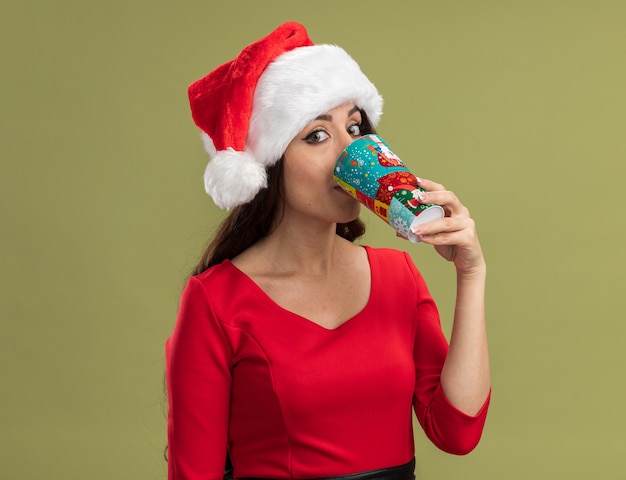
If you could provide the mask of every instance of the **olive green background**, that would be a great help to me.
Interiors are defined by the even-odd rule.
[[[555,479],[622,478],[626,471],[625,304],[624,300],[626,228],[622,203],[626,147],[626,2],[605,0],[573,1],[408,1],[362,2],[87,0],[2,1],[0,13],[1,82],[0,175],[1,248],[0,361],[0,477],[8,479],[166,479],[163,378],[163,345],[174,323],[180,291],[191,266],[222,214],[204,193],[201,178],[207,159],[189,114],[185,87],[285,20],[304,22],[315,43],[338,43],[352,54],[385,97],[385,113],[378,131],[417,174],[441,182],[459,195],[475,217],[489,266],[488,313],[494,390],[491,411],[481,444],[469,457],[454,457],[439,452],[416,430],[418,479]],[[408,249],[424,273],[441,310],[444,329],[448,334],[454,296],[454,271],[428,247],[396,239],[390,227],[366,213],[368,244]]]

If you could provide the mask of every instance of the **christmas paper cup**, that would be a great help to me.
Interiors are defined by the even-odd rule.
[[[395,229],[398,233],[412,242],[419,242],[417,236],[411,232],[411,227],[444,217],[444,209],[438,205],[419,203],[419,194],[426,191],[418,186],[416,178],[378,135],[367,135],[354,141],[345,148],[336,161],[334,173],[334,179],[343,189]]]

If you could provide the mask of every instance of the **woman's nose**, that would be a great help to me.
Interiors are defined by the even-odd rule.
[[[358,138],[360,138],[359,136],[355,136],[346,131],[341,134],[339,141],[339,145],[341,146],[341,152],[344,149],[351,143]]]

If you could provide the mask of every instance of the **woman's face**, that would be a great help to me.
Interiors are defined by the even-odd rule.
[[[291,141],[284,154],[284,182],[285,208],[283,221],[293,216],[304,217],[330,223],[347,223],[357,218],[360,211],[360,204],[337,185],[333,179],[333,172],[336,159],[344,148],[351,142],[364,134],[361,130],[362,116],[360,111],[353,103],[333,108],[310,123]]]

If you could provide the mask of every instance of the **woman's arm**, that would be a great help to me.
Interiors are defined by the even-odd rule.
[[[213,315],[204,286],[198,279],[191,277],[188,282],[182,296],[175,328],[166,345],[166,371],[168,398],[168,480],[215,480],[223,478],[227,446],[227,437],[231,383],[231,348],[217,318]]]
[[[414,231],[423,243],[432,244],[440,255],[447,260],[453,262],[457,271],[457,293],[453,326],[450,338],[450,346],[441,375],[441,386],[446,396],[453,405],[468,415],[475,415],[485,403],[490,391],[490,373],[485,314],[485,296],[486,266],[474,223],[467,208],[463,206],[454,193],[446,190],[443,186],[427,180],[419,179],[420,185],[429,192],[421,197],[421,203],[435,203],[441,205],[447,214],[444,218],[420,226]]]

